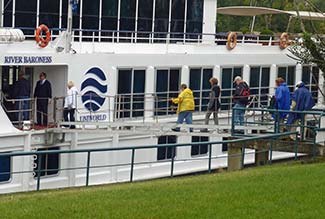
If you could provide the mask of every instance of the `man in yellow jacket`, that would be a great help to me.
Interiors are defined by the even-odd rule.
[[[174,104],[178,104],[177,113],[178,115],[177,124],[182,124],[185,119],[186,124],[192,124],[192,112],[193,112],[195,108],[193,92],[188,88],[186,84],[182,84],[181,87],[181,92],[178,96],[177,98],[172,98],[171,100]],[[181,129],[179,128],[177,128],[172,130],[176,131],[178,131]],[[192,131],[192,129],[189,130]]]

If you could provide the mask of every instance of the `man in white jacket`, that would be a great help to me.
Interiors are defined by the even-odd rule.
[[[64,105],[64,112],[63,110],[64,121],[68,121],[73,122],[75,121],[75,116],[74,116],[76,108],[77,102],[77,97],[78,91],[73,82],[71,81],[69,81],[67,87],[67,94],[65,98]],[[66,126],[64,127],[69,127],[72,129],[76,128],[75,127],[75,125],[70,125],[72,126]]]

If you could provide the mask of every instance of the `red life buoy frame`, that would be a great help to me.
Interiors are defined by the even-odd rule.
[[[279,45],[281,49],[286,49],[289,44],[289,38],[288,34],[284,32],[284,33],[281,34],[280,38]]]
[[[236,47],[237,43],[237,34],[234,32],[229,32],[227,39],[227,48],[230,50],[234,49]]]
[[[46,25],[42,24],[36,29],[36,31],[35,38],[36,42],[39,46],[43,48],[47,46],[51,39],[51,34],[48,27]],[[42,35],[43,30],[46,34],[45,39]]]

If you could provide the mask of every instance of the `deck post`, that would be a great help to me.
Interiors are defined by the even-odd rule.
[[[239,170],[242,168],[242,148],[238,146],[234,143],[229,143],[228,150],[228,171],[232,171]]]

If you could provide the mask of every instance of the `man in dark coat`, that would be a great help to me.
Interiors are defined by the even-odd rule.
[[[31,93],[31,86],[30,81],[29,81],[25,79],[25,75],[23,71],[19,71],[19,77],[18,81],[15,82],[13,91],[12,95],[15,100],[16,98],[15,104],[15,108],[18,112],[17,113],[17,121],[28,120],[29,120],[29,111],[30,109],[29,104],[29,100]]]
[[[47,126],[48,124],[48,107],[49,99],[52,98],[52,93],[50,81],[46,80],[46,72],[41,72],[39,78],[41,79],[37,82],[34,93],[34,98],[36,98],[37,110],[37,124],[41,126]]]
[[[292,96],[291,110],[294,111],[306,111],[311,110],[315,103],[311,93],[305,86],[305,84],[301,81],[296,84],[297,89],[295,91]],[[301,122],[304,118],[304,123],[306,123],[306,116],[302,114],[293,112],[289,114],[287,122],[288,126],[290,126],[290,130],[295,132],[299,121],[300,120]]]
[[[220,88],[218,84],[218,79],[216,78],[211,78],[209,81],[211,85],[211,90],[209,96],[208,110],[205,117],[205,124],[208,125],[209,123],[209,119],[212,113],[213,113],[214,120],[214,124],[216,125],[220,124],[218,122],[218,111],[220,107],[219,96],[220,98]],[[208,129],[204,129],[200,131],[208,131]]]
[[[234,103],[235,103],[234,107],[237,108],[243,108],[234,110],[234,122],[238,125],[243,125],[244,123],[244,117],[246,105],[248,104],[249,100],[249,88],[248,84],[244,81],[242,79],[240,76],[236,76],[234,80],[235,86],[235,90],[233,98]]]

